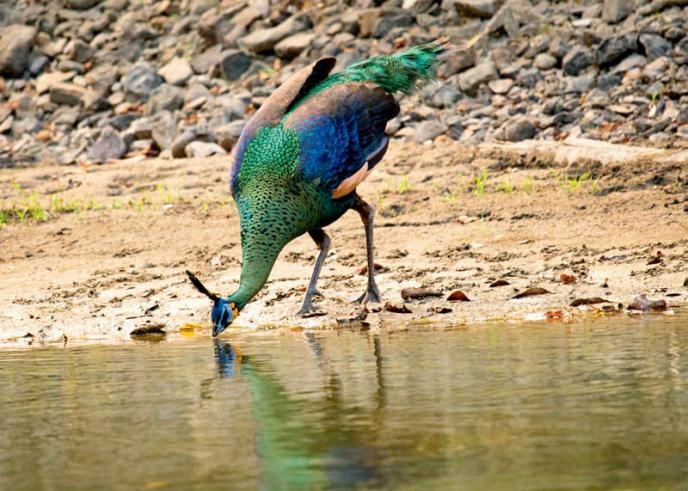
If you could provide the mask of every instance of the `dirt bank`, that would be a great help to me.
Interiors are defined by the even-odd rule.
[[[365,321],[372,326],[422,320],[462,323],[498,318],[515,319],[551,316],[579,316],[580,309],[569,306],[577,298],[598,297],[626,305],[642,292],[675,308],[688,302],[688,156],[682,153],[574,142],[563,144],[466,147],[442,138],[431,146],[394,142],[385,160],[359,191],[378,207],[376,235],[379,286],[386,301],[402,306],[401,289],[426,286],[443,293],[441,297],[405,301],[410,313],[370,312]],[[212,289],[228,295],[236,286],[240,265],[238,218],[226,186],[227,157],[212,159],[125,161],[93,167],[42,167],[6,170],[0,176],[0,191],[6,223],[0,230],[0,339],[24,343],[127,339],[135,328],[158,326],[169,333],[198,326],[194,331],[207,336],[209,305],[185,280],[184,269],[195,271]],[[349,302],[364,290],[365,277],[358,273],[365,262],[363,227],[352,212],[328,229],[334,243],[319,285],[325,297],[316,304],[329,315],[302,320],[295,317],[317,252],[309,238],[299,238],[284,250],[268,284],[235,322],[240,327],[273,326],[332,327],[358,315],[360,309]],[[550,293],[518,299],[511,298],[530,287],[542,287]],[[471,302],[450,302],[445,299],[453,290],[463,290]],[[576,283],[562,283],[560,274],[575,275]],[[500,278],[509,284],[490,287]]]

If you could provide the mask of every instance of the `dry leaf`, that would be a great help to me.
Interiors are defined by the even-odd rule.
[[[433,290],[428,288],[405,288],[401,290],[401,296],[406,302],[410,299],[420,299],[428,297],[437,297],[442,296],[442,292],[437,290]]]
[[[412,311],[404,304],[401,305],[401,306],[388,302],[386,303],[385,304],[385,310],[394,313],[412,313]]]
[[[367,265],[365,265],[359,269],[358,272],[359,275],[363,275],[367,274],[368,270]],[[377,263],[374,263],[374,271],[380,271],[384,269],[383,266]]]
[[[561,273],[563,274],[560,274],[560,281],[563,283],[567,284],[571,284],[576,283],[577,279],[574,275],[570,275],[565,273]]]
[[[513,299],[517,299],[538,295],[547,294],[552,293],[547,290],[543,288],[539,287],[532,287],[514,296]]]
[[[576,299],[570,304],[572,307],[576,307],[582,305],[589,305],[601,303],[605,303],[608,301],[599,297],[592,297],[590,298],[582,298]]]
[[[447,299],[449,301],[462,301],[466,302],[471,300],[466,296],[466,294],[460,290],[456,290],[449,295]]]
[[[650,259],[647,263],[647,265],[654,265],[659,264],[663,262],[663,254],[661,251],[657,251],[656,255],[651,258]]]
[[[444,314],[453,312],[453,309],[446,307],[440,306],[436,306],[431,309],[431,312],[439,314]]]

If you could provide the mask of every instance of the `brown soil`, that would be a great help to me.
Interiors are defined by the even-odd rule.
[[[673,309],[688,302],[688,205],[688,156],[611,146],[575,153],[585,143],[542,149],[536,144],[469,148],[441,139],[431,147],[395,142],[384,161],[359,189],[378,208],[376,231],[378,281],[385,300],[401,308],[403,287],[429,287],[443,296],[405,302],[411,313],[394,313],[370,304],[365,322],[346,320],[359,317],[360,308],[350,302],[364,290],[365,277],[358,272],[365,263],[364,230],[356,213],[350,213],[328,229],[333,245],[318,286],[326,297],[315,302],[328,316],[300,319],[296,316],[317,250],[308,237],[298,238],[283,251],[268,284],[235,322],[238,327],[295,326],[356,328],[424,320],[461,324],[490,319],[540,318],[577,316],[582,309],[568,306],[577,298],[598,297],[626,305],[642,292],[652,299],[665,299]],[[240,271],[239,222],[226,185],[228,158],[219,159],[124,161],[96,167],[44,167],[8,170],[0,174],[0,195],[5,209],[28,199],[27,193],[38,193],[44,206],[52,199],[97,209],[55,214],[46,221],[13,222],[0,229],[0,339],[22,343],[128,339],[131,331],[143,327],[159,327],[169,332],[195,328],[196,334],[208,335],[210,303],[191,288],[183,270],[192,269],[212,289],[225,294],[233,292]],[[511,298],[530,287],[542,287],[551,293],[517,299]],[[486,168],[489,172],[484,193],[474,192],[475,178]],[[445,299],[454,290],[463,290],[471,302],[450,302]],[[594,178],[577,184],[569,179],[590,170]],[[562,273],[577,277],[570,285],[559,280]],[[659,264],[647,264],[659,251],[663,255]],[[509,285],[489,287],[501,278]]]

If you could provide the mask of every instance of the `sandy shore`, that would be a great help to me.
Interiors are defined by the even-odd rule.
[[[688,153],[614,146],[585,141],[470,147],[439,140],[432,147],[394,141],[385,160],[361,187],[359,192],[378,208],[376,235],[379,286],[386,302],[411,311],[402,315],[372,304],[362,325],[359,307],[350,302],[364,290],[365,245],[363,228],[356,213],[350,213],[328,229],[333,243],[319,285],[325,297],[316,303],[326,315],[303,320],[296,317],[317,251],[308,237],[298,238],[283,251],[268,284],[235,322],[239,328],[286,326],[311,328],[395,326],[401,322],[432,321],[461,324],[491,319],[574,317],[593,307],[570,307],[575,299],[597,297],[608,300],[608,307],[630,303],[641,292],[653,300],[666,300],[674,310],[688,303]],[[209,335],[209,303],[186,282],[184,269],[195,271],[210,288],[227,295],[237,284],[240,266],[238,218],[226,184],[227,158],[207,159],[123,161],[89,168],[45,166],[5,170],[0,175],[0,193],[4,210],[29,209],[22,221],[13,216],[0,231],[0,339],[18,344],[129,340],[131,331],[142,327]],[[435,289],[441,296],[403,301],[401,289],[421,287]],[[516,299],[512,297],[534,286],[550,293]],[[446,297],[455,290],[462,290],[471,302],[449,302]],[[562,282],[561,274],[575,276],[575,283]],[[489,286],[497,280],[504,280],[504,286]]]

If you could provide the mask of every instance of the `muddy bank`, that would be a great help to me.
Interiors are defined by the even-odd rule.
[[[432,146],[395,142],[386,158],[359,190],[378,208],[376,237],[379,286],[386,301],[410,313],[396,313],[371,305],[362,325],[359,307],[351,303],[365,288],[365,276],[359,273],[365,262],[364,232],[358,216],[351,213],[329,228],[333,246],[318,284],[325,297],[315,302],[326,315],[305,319],[295,317],[318,250],[306,236],[285,248],[267,286],[235,322],[241,328],[296,326],[308,328],[373,328],[411,321],[436,321],[460,324],[490,319],[515,319],[577,316],[594,307],[570,307],[575,299],[599,297],[612,306],[629,304],[641,292],[653,300],[664,300],[675,310],[688,301],[688,189],[686,183],[688,156],[677,152],[570,141],[564,156],[578,155],[574,162],[556,155],[565,146],[542,148],[543,142],[469,147],[442,138]],[[226,185],[227,158],[198,159],[127,161],[92,167],[44,167],[6,170],[0,177],[0,191],[6,223],[0,230],[0,266],[4,274],[0,294],[0,338],[25,343],[128,339],[137,328],[159,328],[169,333],[182,331],[208,335],[209,304],[190,287],[183,270],[194,270],[213,290],[229,295],[237,285],[240,263],[238,219]],[[403,300],[401,289],[425,287],[440,292],[442,296]],[[515,299],[517,294],[535,286],[549,293]],[[446,297],[460,289],[471,301],[449,302]]]

